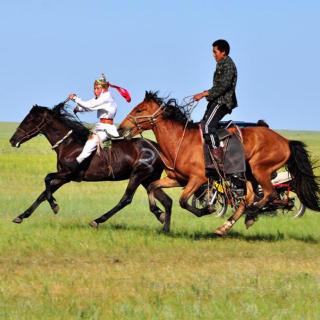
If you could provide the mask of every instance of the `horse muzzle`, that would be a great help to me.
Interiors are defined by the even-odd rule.
[[[9,141],[12,147],[14,147],[19,148],[21,144],[20,141],[22,141],[17,139],[13,136]]]

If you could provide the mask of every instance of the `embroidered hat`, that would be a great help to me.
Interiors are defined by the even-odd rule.
[[[99,85],[103,88],[107,88],[109,85],[108,81],[107,81],[105,76],[103,72],[98,80],[97,78],[94,82],[94,85]]]

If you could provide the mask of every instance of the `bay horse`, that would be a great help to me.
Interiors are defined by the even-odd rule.
[[[112,145],[108,150],[100,149],[100,156],[97,151],[81,165],[81,169],[73,174],[68,168],[64,167],[64,163],[75,159],[82,149],[90,133],[89,129],[64,109],[64,102],[51,109],[35,105],[32,108],[16,130],[10,140],[12,146],[17,147],[39,134],[43,134],[49,142],[57,155],[57,172],[49,173],[45,178],[45,189],[31,206],[25,211],[14,219],[13,222],[20,223],[31,215],[38,206],[44,201],[48,201],[54,213],[58,213],[59,207],[52,194],[62,186],[71,181],[117,181],[130,179],[124,194],[118,204],[112,209],[90,223],[91,227],[96,227],[107,220],[124,207],[130,204],[137,188],[141,184],[146,190],[151,183],[159,179],[163,170],[163,163],[159,156],[156,143],[141,139],[112,141]],[[162,224],[166,218],[170,220],[172,199],[161,191],[155,195],[165,209],[165,213],[153,202],[149,202],[151,211]],[[169,220],[164,224],[163,231],[170,224]],[[102,191],[101,198],[106,193]]]
[[[188,204],[189,198],[207,181],[203,151],[203,142],[201,130],[199,124],[188,121],[188,117],[178,105],[175,99],[168,100],[158,97],[157,92],[146,92],[144,100],[133,109],[122,122],[119,127],[124,136],[132,137],[145,130],[152,129],[161,150],[167,176],[151,184],[151,190],[181,186],[185,187],[179,200],[181,207],[200,217],[211,212],[206,208],[195,208]],[[226,234],[247,208],[255,209],[262,208],[268,201],[276,196],[271,180],[271,174],[286,164],[291,175],[295,178],[297,195],[302,203],[312,210],[320,211],[319,196],[319,180],[316,176],[305,145],[299,141],[290,141],[267,127],[246,127],[241,130],[242,141],[248,170],[247,175],[247,194],[231,217],[221,226],[216,229],[215,233],[221,236]],[[255,198],[254,187],[257,183],[261,185],[264,197],[254,203]]]

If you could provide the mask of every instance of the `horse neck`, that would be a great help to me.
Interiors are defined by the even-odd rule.
[[[41,132],[45,135],[49,142],[52,146],[54,145],[66,135],[66,134],[71,130],[58,120],[53,117],[52,118],[48,126]]]
[[[153,129],[154,134],[163,154],[169,159],[174,161],[178,151],[183,141],[184,143],[190,134],[190,130],[180,123],[169,119],[159,119],[156,126]]]

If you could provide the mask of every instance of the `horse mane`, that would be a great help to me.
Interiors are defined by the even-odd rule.
[[[56,119],[66,126],[68,128],[73,131],[72,134],[76,141],[85,142],[87,139],[90,132],[90,130],[84,125],[74,116],[64,109],[65,104],[64,103],[60,103],[52,108],[52,109],[46,107],[35,105],[33,106],[32,110],[37,111],[46,111]]]
[[[164,119],[169,119],[185,125],[188,121],[187,128],[198,128],[198,123],[193,122],[193,120],[190,120],[189,114],[184,105],[179,105],[176,99],[174,98],[167,99],[167,96],[166,98],[162,98],[158,96],[158,91],[155,92],[151,91],[146,91],[145,97],[145,101],[151,101],[151,100],[155,101],[158,105],[163,107],[163,111],[164,110],[162,114]]]
[[[77,141],[85,142],[88,138],[88,136],[90,132],[89,128],[88,128],[73,115],[64,109],[65,103],[60,103],[52,108],[51,110],[49,109],[54,117],[58,120],[62,122],[68,128],[73,131],[72,134]]]

